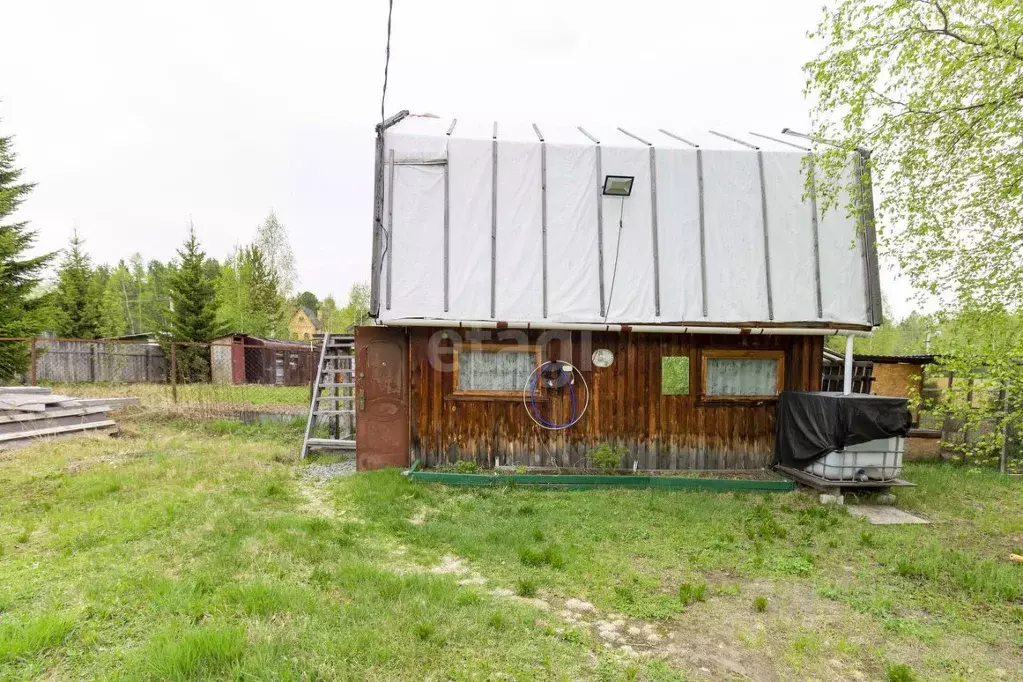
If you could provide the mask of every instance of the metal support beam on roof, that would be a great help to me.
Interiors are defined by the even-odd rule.
[[[769,320],[774,320],[771,266],[769,232],[766,185],[763,154],[758,148],[757,155],[757,160],[760,186],[761,208],[765,257],[765,270],[766,288]]]
[[[490,298],[491,318],[496,317],[496,265],[497,243],[497,192],[498,170],[498,144],[497,140],[498,126],[496,120],[493,125],[492,148],[492,200],[491,204],[492,214],[491,247],[491,277]]]
[[[393,238],[393,204],[395,171],[394,154],[394,150],[391,148],[389,156],[390,162],[389,181],[387,189],[388,199],[387,232],[387,242],[386,246],[387,252],[386,308],[391,310],[392,294]]]
[[[664,129],[658,129],[658,131],[665,135],[674,139],[682,142],[690,146],[698,149],[700,145],[699,145],[689,140]]]
[[[597,205],[598,258],[599,309],[601,317],[605,317],[606,313],[605,303],[604,272],[603,227],[603,189],[602,156],[600,141],[579,125],[578,130],[596,145],[596,184],[595,182]]]
[[[545,140],[538,126],[534,123],[533,128],[541,144],[541,190],[542,252],[542,317],[547,318],[548,304],[547,251],[547,170],[546,159],[547,149]]]

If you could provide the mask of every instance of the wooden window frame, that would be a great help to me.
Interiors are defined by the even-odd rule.
[[[479,399],[522,400],[523,390],[489,390],[483,389],[459,390],[459,356],[461,352],[525,352],[532,353],[536,360],[536,367],[543,363],[540,345],[514,345],[491,343],[464,343],[454,345],[452,362],[453,370],[453,389],[451,396],[460,399]]]
[[[754,402],[775,401],[780,393],[784,390],[785,380],[785,350],[717,349],[701,349],[700,354],[700,400],[706,402]],[[739,358],[772,359],[777,360],[777,389],[774,395],[723,395],[707,393],[708,365],[708,359],[718,359],[720,358]]]

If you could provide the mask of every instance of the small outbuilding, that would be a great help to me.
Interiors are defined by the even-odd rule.
[[[309,342],[262,338],[245,334],[231,334],[216,338],[211,346],[211,365],[213,382],[219,384],[257,384],[287,386],[310,385],[315,374],[318,350]]]

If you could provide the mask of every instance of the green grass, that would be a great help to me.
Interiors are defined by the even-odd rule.
[[[594,619],[615,615],[668,632],[713,659],[720,641],[784,679],[845,679],[852,668],[872,679],[1006,679],[1001,672],[1023,669],[1023,570],[1006,559],[1023,539],[1023,482],[988,472],[941,466],[908,466],[905,474],[919,487],[898,492],[901,506],[934,520],[932,526],[874,526],[800,492],[775,495],[622,489],[561,492],[516,488],[459,489],[410,482],[396,472],[371,472],[320,484],[304,483],[297,455],[301,424],[167,421],[123,420],[123,437],[60,441],[0,454],[0,679],[497,679],[699,680],[698,666],[669,647],[653,657],[630,658],[607,647],[588,626],[560,621],[560,601],[572,597],[594,603]],[[432,573],[450,554],[487,583],[459,585],[466,573]],[[497,590],[553,602],[546,610]]]

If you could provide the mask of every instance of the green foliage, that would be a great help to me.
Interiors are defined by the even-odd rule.
[[[888,664],[885,668],[885,678],[886,682],[913,682],[916,678],[915,674],[912,668],[905,664]]]
[[[688,395],[690,391],[690,377],[689,358],[684,356],[666,356],[661,358],[662,384],[662,395]]]
[[[60,337],[79,338],[95,338],[99,335],[101,320],[100,302],[102,286],[89,256],[83,249],[84,241],[75,230],[72,235],[69,247],[64,253],[57,272],[58,281],[54,295],[56,311],[56,332]]]
[[[1018,143],[1023,130],[1023,3],[1000,0],[934,0],[930,2],[842,0],[828,9],[812,37],[824,41],[823,51],[806,66],[808,95],[815,100],[813,138],[835,142],[837,146],[817,145],[817,196],[822,207],[860,210],[855,193],[845,194],[851,178],[846,171],[851,150],[860,147],[872,150],[869,166],[877,192],[876,218],[884,244],[900,261],[903,272],[914,285],[947,302],[966,298],[987,304],[1017,305],[1023,298],[1023,263],[1017,255],[1023,214],[1023,158]]]
[[[27,255],[36,241],[36,232],[29,229],[27,222],[9,220],[35,186],[21,181],[22,170],[15,167],[15,155],[12,148],[12,138],[0,136],[0,336],[20,336],[33,335],[42,330],[43,319],[50,298],[33,295],[40,285],[43,272],[56,254],[45,254],[33,257]],[[28,348],[20,344],[0,344],[0,384],[11,381],[28,367]]]
[[[535,580],[527,577],[523,577],[518,579],[515,586],[515,591],[518,596],[525,597],[535,597],[538,590],[538,586]]]
[[[478,463],[474,460],[457,460],[452,466],[453,470],[458,473],[477,473],[479,469]]]
[[[297,277],[297,268],[287,229],[278,219],[272,208],[265,220],[257,229],[253,245],[265,256],[266,267],[276,280],[278,287],[278,293],[283,299],[287,299],[291,292]]]
[[[319,309],[320,303],[317,297],[311,292],[307,291],[303,291],[296,297],[295,302],[296,306],[300,308],[305,307],[315,312]]]
[[[549,544],[541,549],[537,549],[526,547],[520,549],[519,554],[519,560],[523,565],[531,567],[539,567],[548,566],[552,568],[559,569],[565,567],[565,560],[559,547],[554,544]]]
[[[181,261],[170,282],[173,305],[172,338],[177,341],[209,342],[216,336],[216,300],[214,283],[206,264],[206,254],[200,250],[194,227],[190,227],[189,236],[184,245],[178,252]],[[179,382],[210,381],[210,357],[208,347],[183,345],[176,348],[176,368]]]
[[[612,473],[620,467],[623,459],[628,455],[628,449],[624,446],[617,446],[604,442],[599,445],[596,449],[590,451],[587,456],[591,464],[607,473]]]
[[[761,613],[766,612],[768,607],[768,597],[761,595],[759,595],[754,598],[753,603],[753,607],[756,612]]]
[[[703,582],[695,584],[689,583],[684,583],[680,585],[678,590],[679,598],[683,605],[687,606],[695,602],[700,602],[705,601],[707,585]]]

